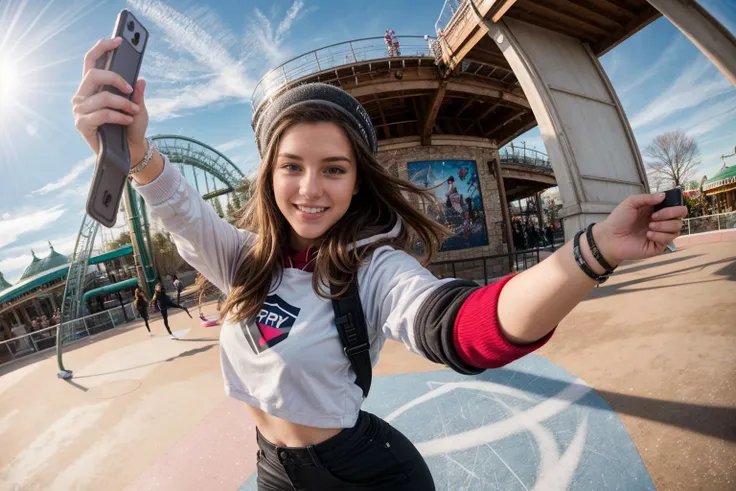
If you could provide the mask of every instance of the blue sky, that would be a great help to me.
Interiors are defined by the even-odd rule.
[[[401,34],[431,35],[443,0],[375,0],[368,2],[297,0],[218,1],[214,7],[202,1],[107,0],[72,1],[6,0],[0,4],[0,71],[17,73],[12,90],[0,90],[0,269],[12,283],[31,260],[30,248],[42,257],[48,253],[47,239],[62,253],[71,253],[82,217],[93,164],[92,154],[74,128],[70,100],[79,83],[83,54],[100,38],[109,36],[118,10],[129,7],[152,32],[141,75],[148,79],[147,99],[152,118],[150,133],[174,133],[194,137],[222,150],[247,173],[258,165],[251,127],[249,98],[261,75],[279,63],[307,51],[346,40],[380,35],[389,27]],[[711,175],[720,168],[719,155],[732,151],[736,143],[736,90],[666,18],[659,20],[605,56],[602,61],[623,103],[642,149],[659,132],[682,128],[697,138],[704,159],[699,172]],[[736,5],[730,0],[701,0],[702,4],[732,31],[736,33]],[[537,129],[519,138],[540,150],[544,148]]]

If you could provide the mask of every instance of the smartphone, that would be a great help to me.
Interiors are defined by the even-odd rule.
[[[105,124],[98,128],[99,147],[94,174],[87,201],[87,214],[103,225],[109,228],[115,225],[120,202],[131,166],[126,126],[111,124]],[[122,44],[98,61],[98,67],[119,73],[133,88],[138,77],[148,39],[148,32],[129,10],[124,9],[118,15],[113,32],[113,37],[122,37]],[[130,98],[133,94],[123,94],[116,87],[104,86],[100,90],[106,90],[120,96]]]
[[[665,208],[683,205],[683,194],[681,188],[675,188],[665,192],[665,198],[663,202],[659,204],[654,207],[654,212],[658,211]]]

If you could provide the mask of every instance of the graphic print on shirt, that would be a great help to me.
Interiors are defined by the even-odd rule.
[[[259,354],[286,339],[298,316],[300,309],[291,305],[282,299],[277,295],[270,295],[266,299],[254,322],[249,322],[242,324],[244,334],[255,354]]]

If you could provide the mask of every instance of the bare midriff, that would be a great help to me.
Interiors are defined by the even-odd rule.
[[[305,447],[321,443],[331,438],[341,432],[343,428],[319,428],[302,425],[287,421],[283,419],[266,413],[262,410],[246,404],[246,406],[253,421],[264,438],[276,446],[285,447]]]

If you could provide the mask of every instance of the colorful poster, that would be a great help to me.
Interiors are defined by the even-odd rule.
[[[444,242],[441,247],[441,251],[457,250],[488,245],[488,237],[476,162],[468,160],[443,160],[439,161],[427,161],[409,162],[407,166],[409,178],[413,183],[429,189],[434,197],[433,202],[426,204],[425,213],[453,231],[455,235]]]

